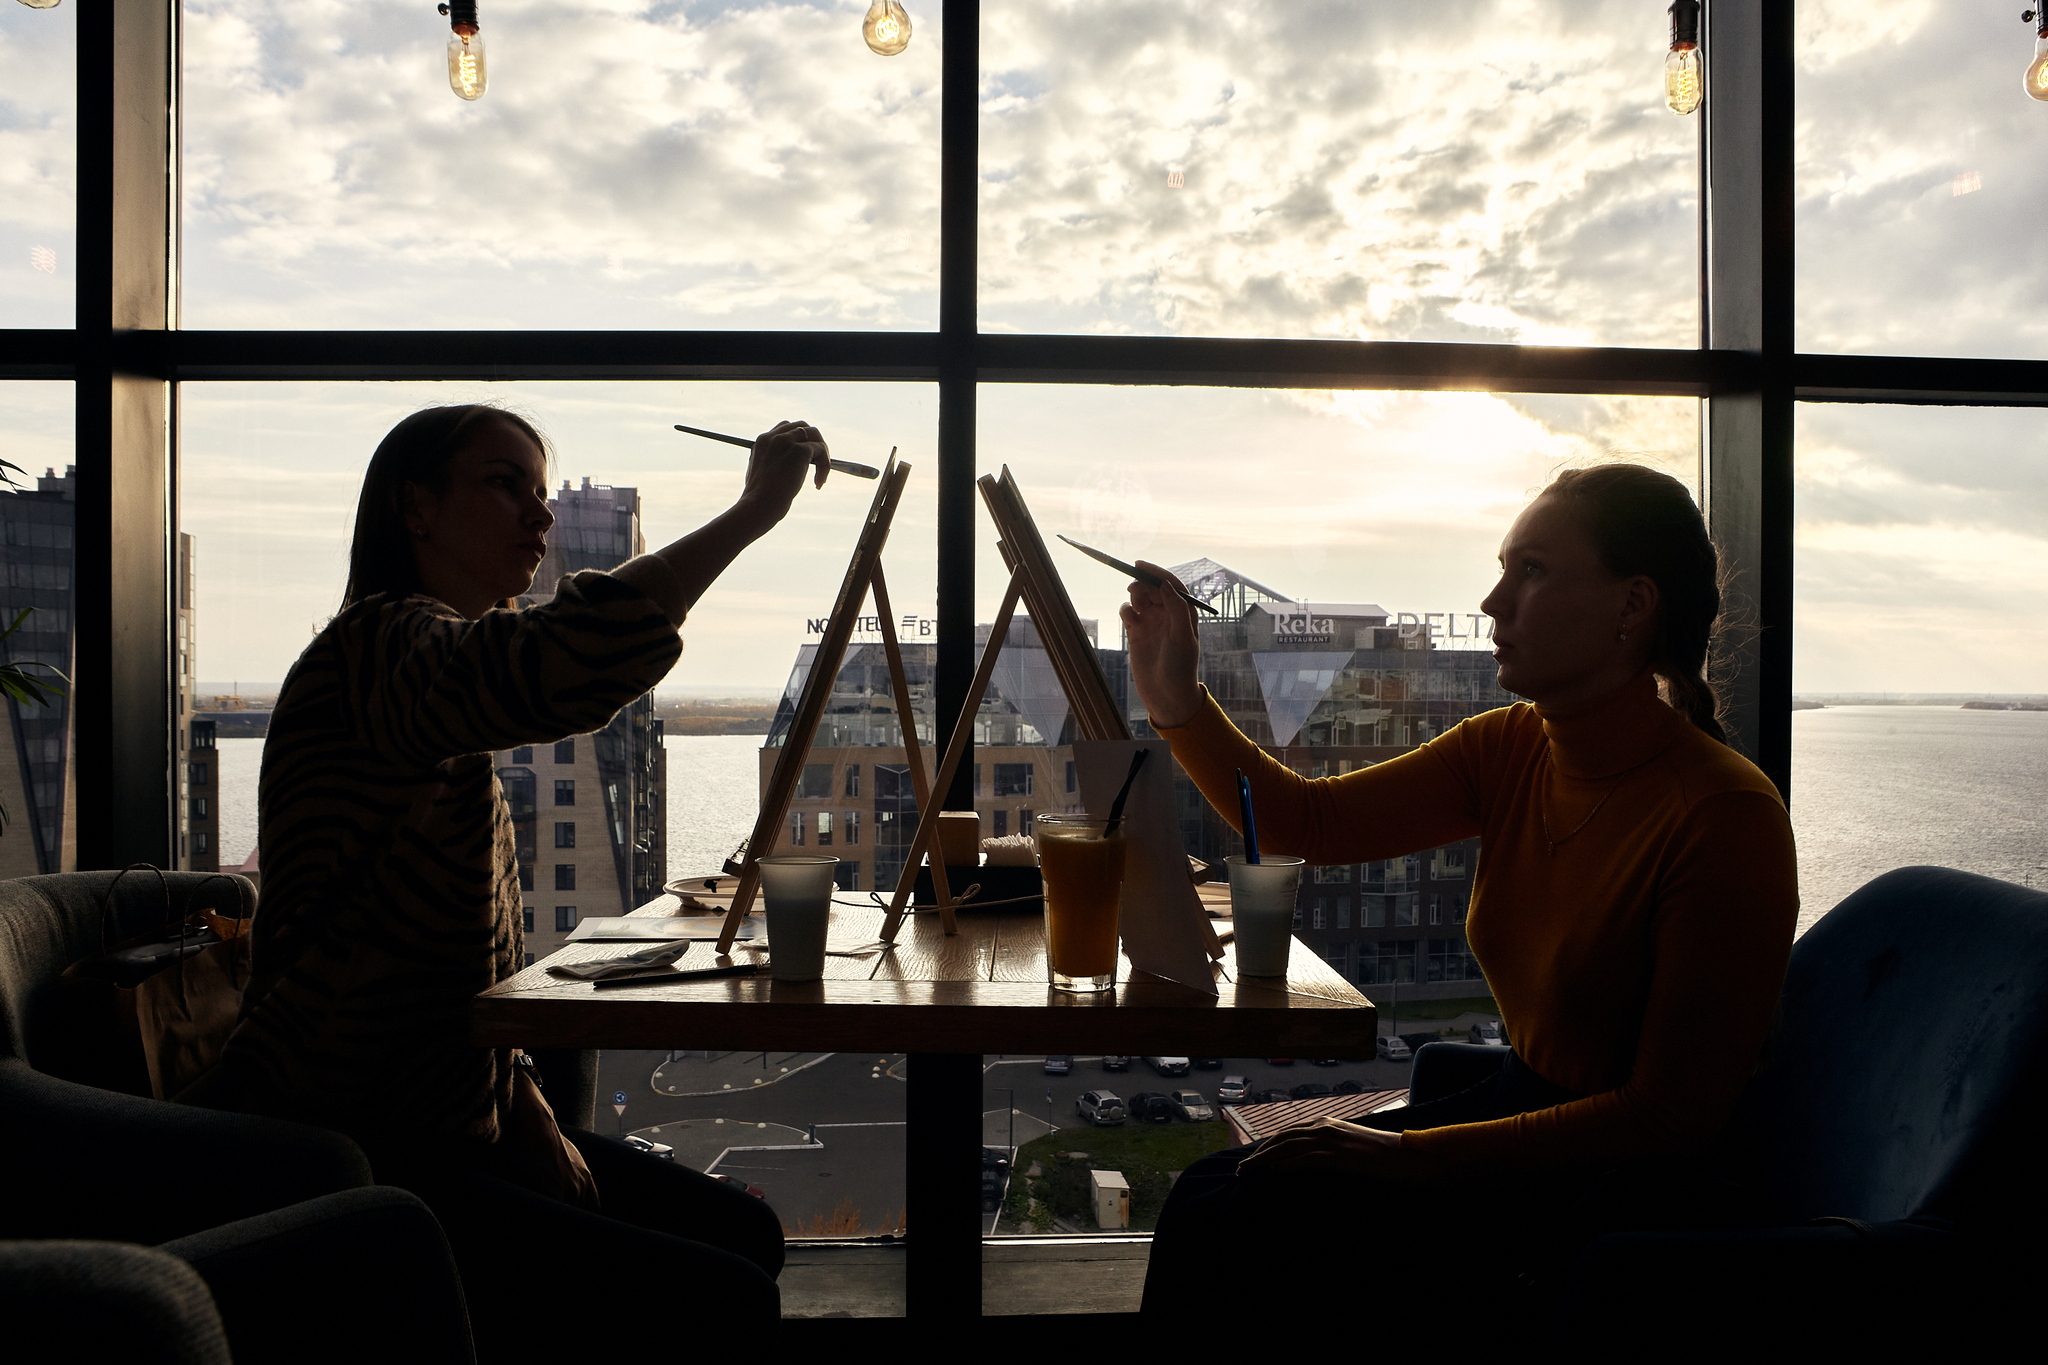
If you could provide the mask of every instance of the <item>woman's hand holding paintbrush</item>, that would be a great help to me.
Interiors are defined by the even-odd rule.
[[[1129,588],[1129,601],[1118,613],[1128,634],[1128,657],[1133,681],[1156,729],[1185,725],[1200,707],[1201,695],[1197,675],[1200,650],[1194,609],[1186,598],[1184,585],[1168,570],[1141,560],[1137,566],[1160,579],[1157,587],[1134,581]]]

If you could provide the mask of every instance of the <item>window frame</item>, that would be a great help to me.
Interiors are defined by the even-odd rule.
[[[1704,48],[1709,96],[1700,116],[1702,342],[1698,349],[1554,348],[1486,344],[981,333],[976,326],[979,0],[925,0],[943,11],[939,328],[922,333],[656,331],[393,332],[186,331],[179,328],[179,10],[175,0],[118,0],[94,11],[102,41],[78,44],[75,327],[0,330],[0,379],[59,379],[73,382],[77,484],[74,822],[79,868],[171,863],[177,832],[174,572],[179,458],[178,386],[182,381],[636,379],[846,380],[937,383],[937,501],[936,730],[949,733],[974,673],[976,397],[980,384],[1201,385],[1275,389],[1440,389],[1693,396],[1703,400],[1701,493],[1752,629],[1738,651],[1730,701],[1733,739],[1790,797],[1794,405],[1796,401],[2048,407],[2048,360],[1799,354],[1794,347],[1794,31],[1792,6],[1752,0],[1708,0]],[[921,1123],[944,1134],[976,1101],[977,1074],[938,1056],[912,1067],[913,1150],[931,1157],[908,1196],[931,1240],[908,1268],[917,1321],[935,1326],[974,1319],[979,1310],[980,1259],[966,1255],[955,1212],[979,1196],[972,1147],[915,1137]],[[947,804],[971,808],[974,764],[966,763]]]

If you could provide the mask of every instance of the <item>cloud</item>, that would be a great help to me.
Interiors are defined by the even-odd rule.
[[[2042,586],[2048,577],[2048,417],[2033,409],[1907,408],[1816,404],[1799,408],[1795,433],[1795,686],[1802,691],[2036,691],[2048,661],[2048,631],[2042,630]]]
[[[1797,342],[1807,351],[2039,357],[2048,354],[2048,266],[2033,247],[2048,175],[2037,152],[2048,108],[2023,96],[2020,79],[2033,52],[2033,31],[2013,10],[1914,1],[1873,8],[1836,0],[1825,6],[1801,5],[1798,85]],[[1957,195],[1957,176],[1974,176],[1978,189]]]
[[[339,605],[360,480],[377,441],[403,415],[429,403],[500,401],[536,420],[557,448],[556,480],[638,487],[646,543],[658,548],[703,524],[738,496],[744,475],[746,452],[675,433],[674,421],[751,435],[785,416],[814,419],[841,455],[880,466],[892,444],[915,466],[885,559],[896,607],[930,616],[936,587],[935,396],[932,385],[775,384],[193,383],[183,386],[182,527],[196,537],[198,667],[205,677],[279,682],[311,634]],[[743,554],[701,601],[684,628],[686,651],[667,684],[781,687],[808,619],[828,612],[875,485],[835,475],[822,492],[805,491],[782,524]]]
[[[73,326],[73,263],[76,175],[75,27],[78,6],[35,11],[18,5],[0,12],[0,327],[63,328]]]
[[[442,87],[439,26],[410,8],[319,0],[261,13],[221,0],[187,6],[187,319],[199,325],[929,327],[935,324],[940,17],[930,12],[903,58],[875,59],[858,41],[859,2],[645,9],[615,0],[498,0],[485,19],[493,82],[483,101],[465,106]],[[1370,7],[1330,0],[1197,8],[1140,0],[993,7],[983,15],[981,314],[992,329],[1496,339],[1680,346],[1692,340],[1696,130],[1656,101],[1662,15],[1634,3]]]
[[[1072,1],[992,10],[984,16],[982,307],[984,325],[1016,330],[1687,344],[1697,336],[1697,310],[1682,283],[1693,268],[1696,127],[1667,113],[1656,96],[1662,16],[1640,6],[1446,4],[1423,9],[1334,3],[1215,7]]]

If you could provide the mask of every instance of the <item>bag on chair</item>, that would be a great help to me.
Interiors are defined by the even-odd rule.
[[[163,871],[145,863],[125,868],[109,885],[100,907],[102,945],[111,935],[111,909],[114,890],[129,871],[155,872],[163,897],[162,928],[124,941],[68,968],[64,977],[112,991],[121,1014],[130,1022],[154,1098],[173,1098],[214,1064],[237,1020],[249,969],[249,933],[254,911],[254,890],[244,879],[217,872],[194,886],[179,914]],[[216,879],[234,889],[232,914],[199,902],[202,894]]]

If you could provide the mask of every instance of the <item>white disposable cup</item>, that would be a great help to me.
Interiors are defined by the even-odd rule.
[[[767,916],[771,980],[802,982],[819,980],[822,975],[837,859],[823,856],[781,855],[763,858],[758,863]]]
[[[1236,965],[1239,976],[1285,977],[1291,952],[1294,913],[1305,860],[1266,854],[1258,864],[1248,864],[1241,854],[1226,858],[1230,890]]]

